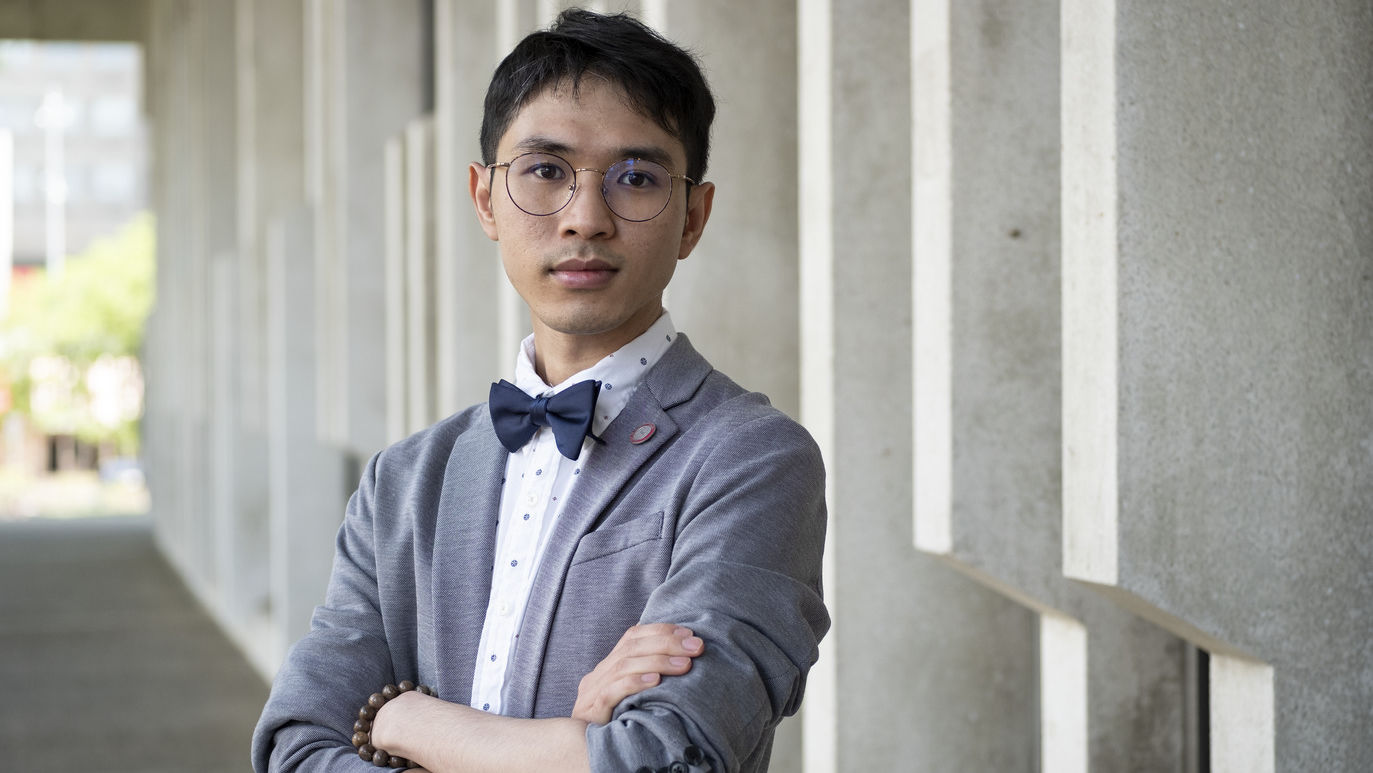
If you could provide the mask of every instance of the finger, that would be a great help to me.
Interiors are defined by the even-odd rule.
[[[651,672],[627,674],[606,685],[602,695],[607,701],[608,706],[613,707],[618,704],[625,698],[657,685],[662,682],[662,674]]]
[[[603,724],[609,720],[611,711],[624,699],[661,683],[664,677],[679,676],[688,672],[692,666],[692,655],[680,654],[682,637],[671,636],[670,640],[677,641],[679,653],[658,652],[637,656],[628,656],[622,653],[613,653],[580,681],[573,717],[594,724]]]
[[[679,676],[689,672],[692,666],[692,658],[681,655],[670,656],[656,655],[625,660],[621,663],[622,669],[613,678],[600,684],[600,696],[608,701],[609,705],[615,705],[625,698],[660,683],[665,676]]]
[[[618,663],[612,678],[617,679],[626,676],[633,677],[652,674],[680,675],[690,670],[693,658],[685,655],[675,655],[655,654],[651,655],[623,659]]]
[[[643,642],[647,640],[657,640],[669,637],[680,627],[670,623],[655,623],[653,624],[639,624],[628,628],[612,649],[608,657],[612,657],[630,651],[639,652],[646,651]]]
[[[698,656],[704,651],[704,643],[700,638],[695,636],[687,629],[679,627],[668,635],[659,634],[634,638],[620,643],[613,654],[618,657],[638,657],[656,654]]]
[[[615,675],[603,674],[596,677],[588,676],[579,687],[578,697],[572,713],[573,717],[594,724],[603,724],[609,720],[613,709],[625,699],[660,683],[662,676],[656,671],[638,672],[634,671]]]
[[[640,624],[630,627],[621,638],[621,642],[625,642],[650,638],[666,637],[674,635],[683,636],[690,636],[692,631],[682,626],[671,623],[652,623],[648,624]]]

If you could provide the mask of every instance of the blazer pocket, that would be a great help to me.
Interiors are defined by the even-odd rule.
[[[644,543],[662,539],[663,526],[666,512],[661,510],[653,514],[634,519],[629,522],[589,532],[581,538],[572,558],[572,565],[584,563],[618,553]]]

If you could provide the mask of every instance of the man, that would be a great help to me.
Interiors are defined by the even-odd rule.
[[[491,404],[475,406],[379,453],[369,462],[341,529],[327,600],[281,669],[254,736],[253,759],[257,771],[365,770],[394,758],[435,771],[597,770],[766,770],[775,725],[799,707],[805,679],[829,622],[820,595],[820,559],[824,534],[823,471],[817,447],[801,427],[709,366],[676,329],[660,303],[676,263],[691,254],[709,218],[715,186],[703,181],[714,101],[694,59],[628,17],[567,11],[550,30],[528,36],[497,69],[486,98],[481,163],[470,166],[470,188],[480,225],[498,245],[507,276],[530,308],[533,332],[517,357],[515,384],[493,385]],[[404,680],[430,685],[435,693],[389,691],[353,726],[368,695]]]

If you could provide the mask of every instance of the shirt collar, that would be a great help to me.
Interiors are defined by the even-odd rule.
[[[601,385],[591,432],[598,437],[623,409],[645,373],[658,361],[676,339],[677,332],[668,313],[665,309],[655,323],[641,335],[588,368],[574,374],[556,386],[550,386],[536,373],[534,366],[535,347],[532,333],[522,341],[515,365],[514,384],[532,397],[556,394],[575,384],[588,379],[600,381]]]

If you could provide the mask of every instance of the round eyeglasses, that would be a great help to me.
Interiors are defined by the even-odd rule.
[[[547,216],[557,213],[569,204],[579,187],[576,175],[580,172],[596,172],[603,176],[601,190],[605,203],[612,213],[626,221],[641,222],[653,219],[665,210],[671,198],[674,179],[681,179],[692,185],[697,182],[686,176],[670,174],[661,164],[643,159],[628,158],[611,165],[608,169],[576,168],[559,156],[547,153],[532,152],[518,156],[509,162],[489,164],[487,169],[506,168],[506,189],[513,203],[521,210],[533,216]]]

